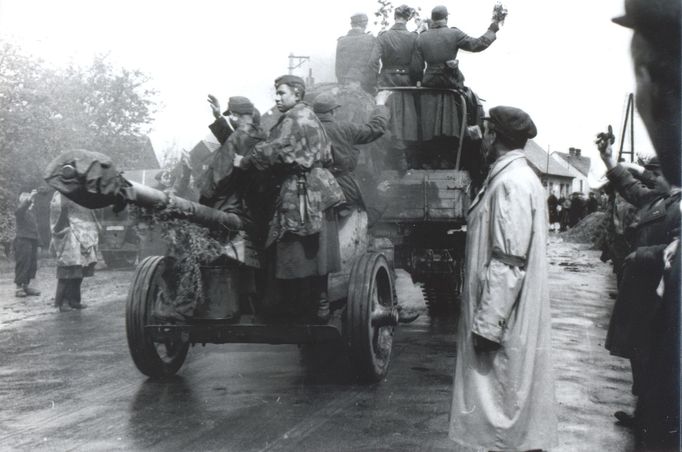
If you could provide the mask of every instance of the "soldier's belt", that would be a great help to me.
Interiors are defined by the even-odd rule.
[[[492,253],[492,258],[505,264],[512,266],[520,267],[521,269],[525,269],[527,262],[526,258],[521,256],[517,256],[503,253],[499,248],[493,248]]]
[[[386,73],[390,73],[407,74],[409,70],[407,67],[385,67],[387,68],[382,68],[381,72],[382,74]]]

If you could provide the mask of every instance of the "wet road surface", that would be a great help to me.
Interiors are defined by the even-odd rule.
[[[433,317],[424,314],[414,323],[399,327],[388,377],[380,384],[368,386],[355,384],[342,353],[333,347],[304,349],[288,345],[212,345],[193,347],[178,377],[166,382],[149,381],[135,369],[128,352],[124,329],[125,289],[118,288],[83,312],[49,313],[36,318],[0,325],[0,407],[0,450],[220,450],[241,451],[452,450],[453,444],[446,438],[455,354],[455,316],[450,314]],[[610,267],[597,261],[597,253],[582,246],[554,242],[550,250],[554,348],[560,425],[560,446],[555,450],[632,450],[631,433],[613,423],[612,411],[632,408],[629,369],[625,361],[611,357],[602,347],[612,303],[606,293],[613,288]],[[117,279],[100,272],[101,284]]]

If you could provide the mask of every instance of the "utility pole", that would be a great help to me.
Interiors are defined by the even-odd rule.
[[[288,74],[292,75],[294,70],[302,66],[306,61],[310,66],[310,56],[300,56],[290,53],[288,57],[289,59]],[[312,75],[312,68],[309,67],[308,74],[306,78],[306,83],[307,87],[312,87],[314,84],[314,79]]]

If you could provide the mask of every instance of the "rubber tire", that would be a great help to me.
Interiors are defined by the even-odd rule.
[[[371,317],[373,309],[373,295],[376,288],[377,301],[384,306],[393,306],[395,297],[393,276],[387,260],[382,253],[368,253],[363,255],[357,260],[352,269],[349,282],[345,328],[345,335],[349,349],[350,360],[360,381],[368,383],[378,382],[384,378],[388,370],[391,355],[394,327],[373,328],[371,324]],[[390,332],[390,341],[387,348],[379,357],[375,348],[380,334],[386,335]]]
[[[190,342],[172,343],[172,354],[168,355],[168,344],[160,345],[166,348],[166,357],[159,356],[159,351],[149,335],[145,331],[144,326],[149,323],[153,310],[155,298],[161,277],[170,260],[162,256],[149,256],[140,263],[136,269],[133,282],[129,290],[126,307],[126,329],[128,344],[131,356],[136,366],[141,373],[155,379],[165,378],[175,375],[185,361]]]

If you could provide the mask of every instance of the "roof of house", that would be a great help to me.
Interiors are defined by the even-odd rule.
[[[573,177],[566,168],[561,165],[555,160],[549,157],[548,153],[543,149],[533,140],[528,140],[528,141],[524,150],[526,157],[532,167],[540,174],[547,174],[555,176],[571,178]]]
[[[133,135],[129,136],[121,136],[113,138],[110,142],[106,143],[103,152],[111,157],[117,167],[121,170],[158,169],[160,166],[151,142],[148,136],[140,136]]]
[[[591,159],[588,157],[571,155],[567,153],[558,152],[554,153],[559,157],[575,168],[581,173],[585,176],[587,176],[589,172],[591,165]]]

